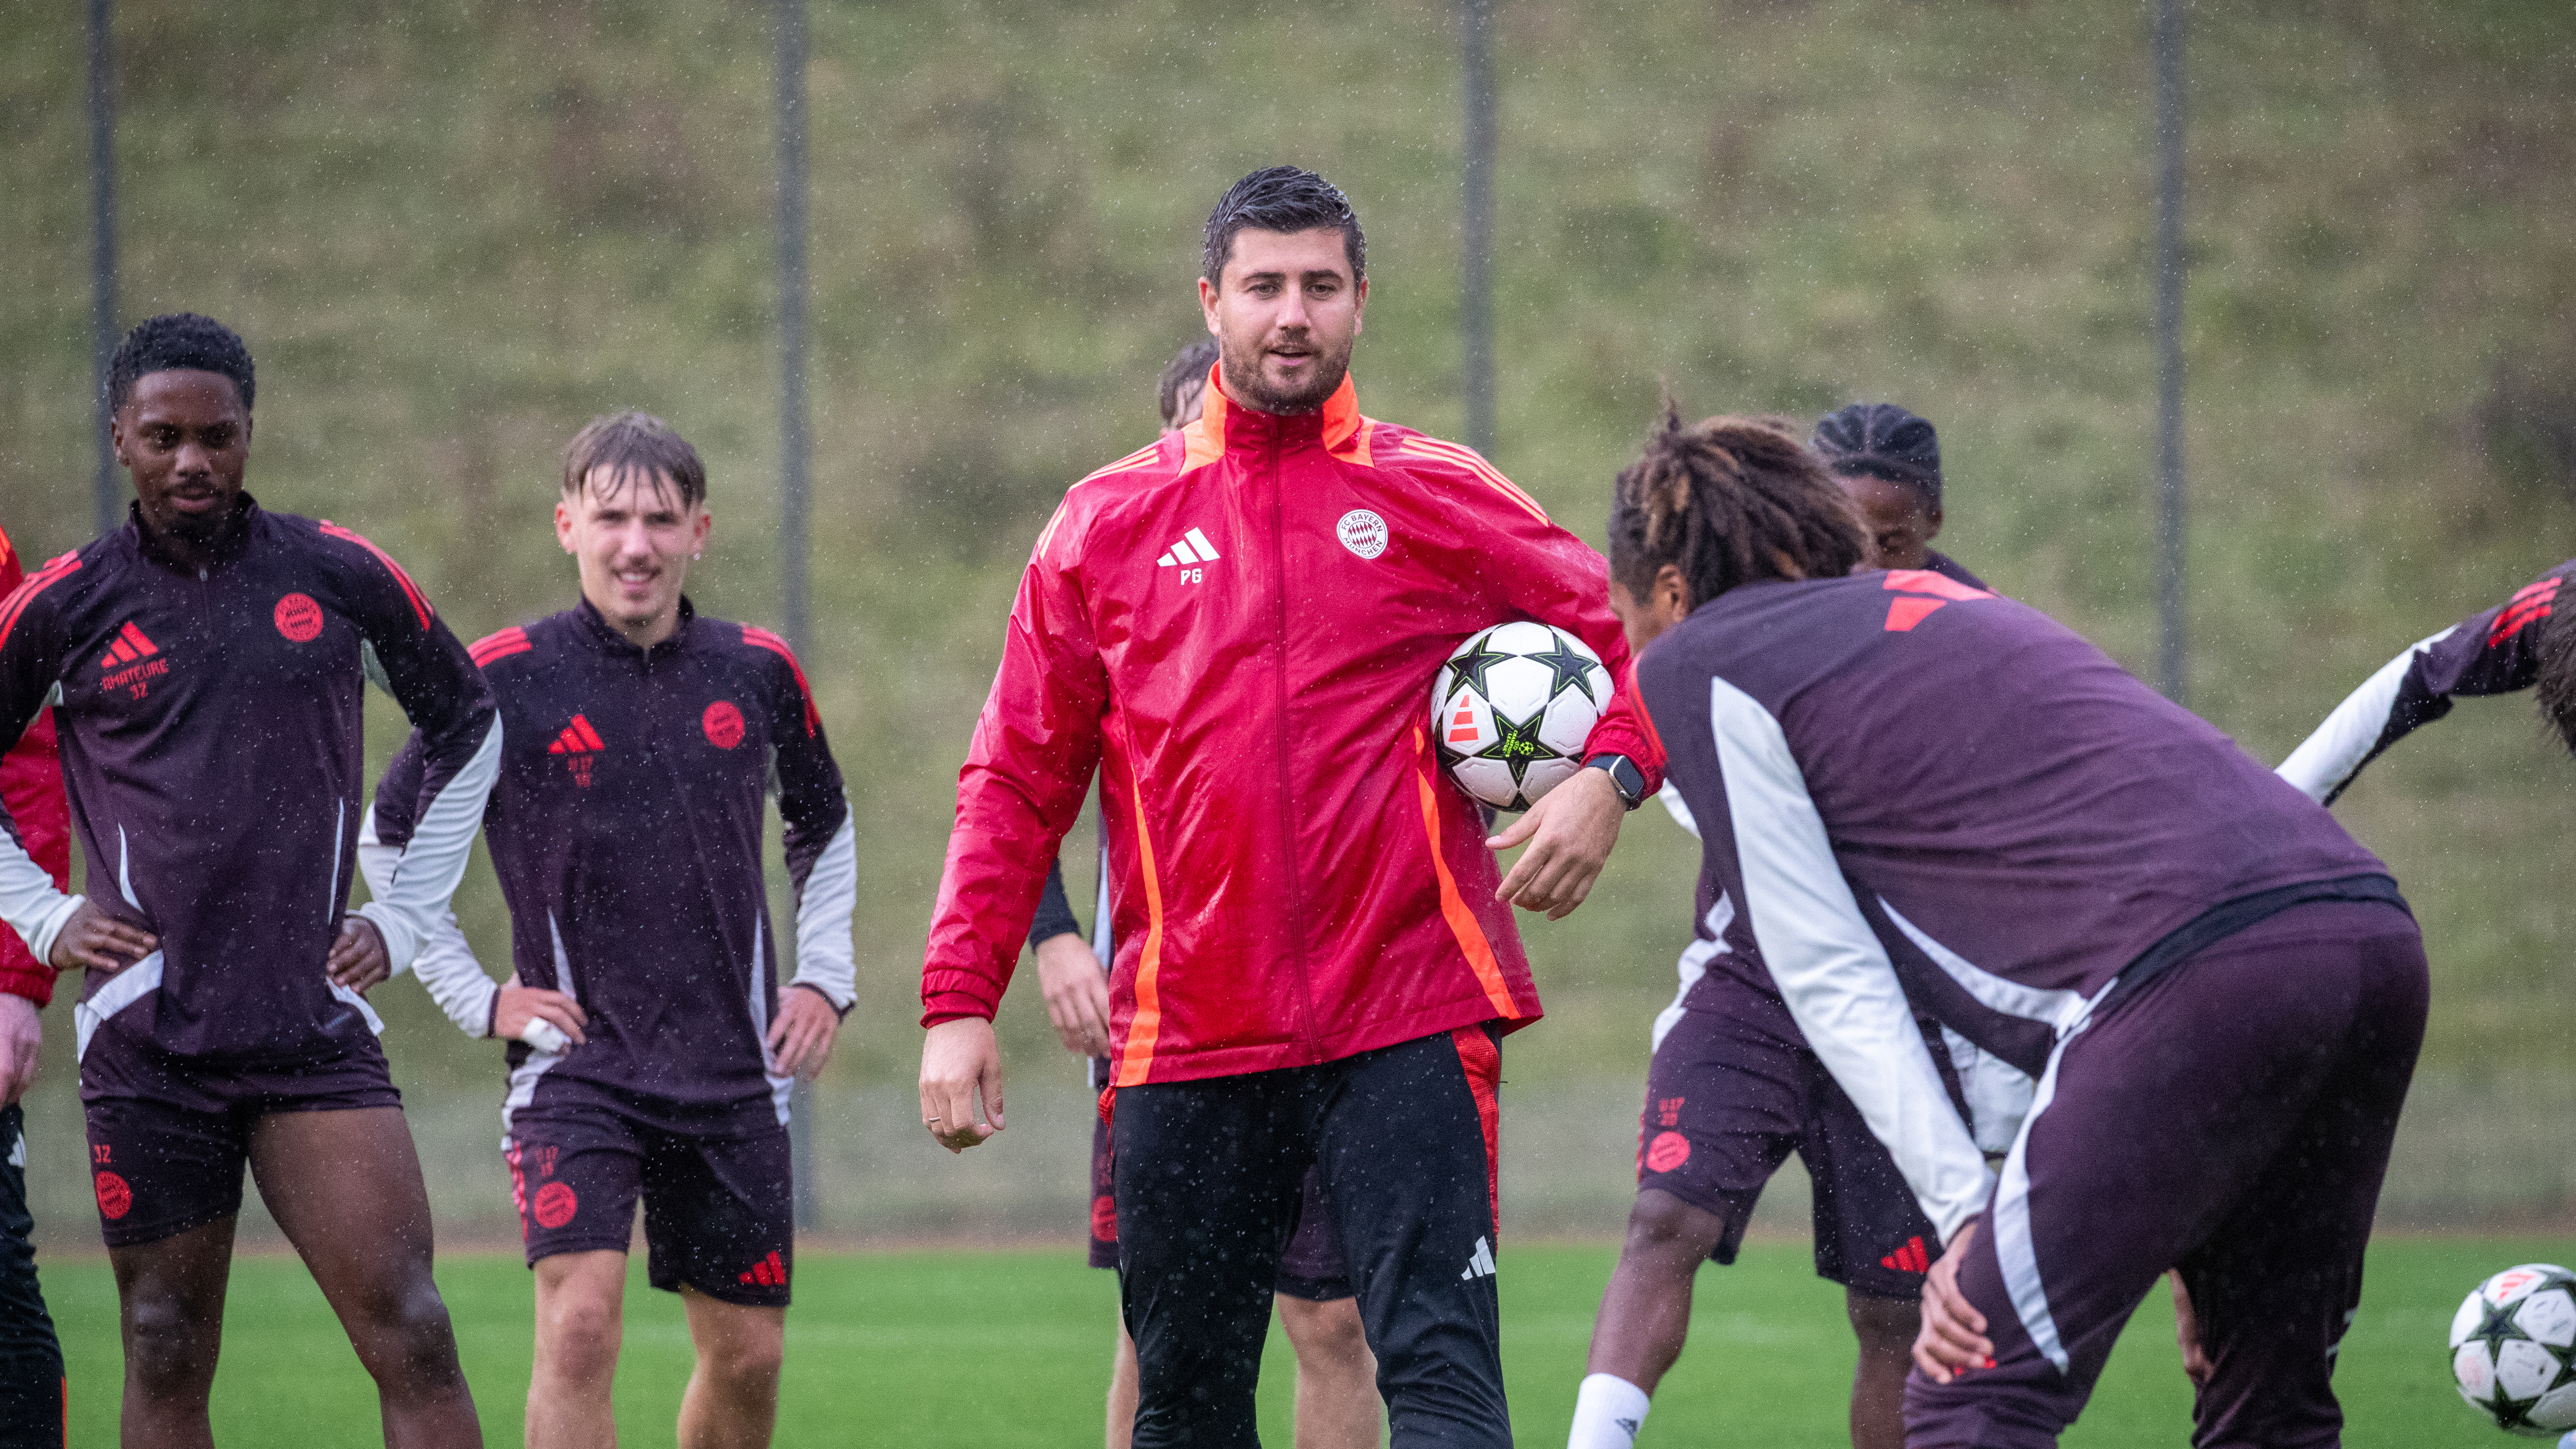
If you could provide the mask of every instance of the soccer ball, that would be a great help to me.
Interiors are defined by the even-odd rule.
[[[2536,1438],[2549,1438],[2576,1427],[2576,1275],[2555,1264],[2524,1264],[2493,1275],[2470,1294],[2456,1314],[2449,1335],[2455,1379],[2462,1397],[2510,1432]]]
[[[1453,780],[1475,799],[1502,810],[1524,810],[1582,767],[1582,748],[1611,697],[1614,683],[1595,652],[1570,633],[1538,622],[1516,621],[1492,626],[1469,637],[1439,669],[1432,693],[1432,724],[1440,758]]]

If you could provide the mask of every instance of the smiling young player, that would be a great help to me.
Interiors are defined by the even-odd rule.
[[[253,430],[254,368],[240,337],[204,316],[173,314],[146,320],[125,337],[109,368],[114,447],[137,492],[126,526],[43,566],[0,606],[0,744],[10,743],[50,696],[91,894],[67,897],[28,855],[14,826],[0,840],[0,913],[54,969],[86,968],[76,1041],[101,1223],[119,1289],[125,1364],[123,1432],[128,1444],[204,1444],[244,1163],[377,1384],[389,1443],[479,1445],[480,1432],[432,1272],[432,1226],[420,1169],[361,990],[408,963],[449,905],[501,754],[502,731],[479,672],[406,574],[383,552],[344,526],[263,511],[243,488]],[[361,697],[373,672],[420,731],[423,762],[404,807],[420,824],[389,888],[356,912],[344,910],[363,799]]]
[[[1737,901],[1791,1017],[1900,1167],[1939,1237],[1904,1407],[1912,1449],[2044,1447],[2079,1414],[2123,1324],[2162,1272],[2178,1265],[2198,1308],[2212,1372],[2198,1387],[2193,1443],[2207,1449],[2332,1445],[2341,1421],[2330,1383],[2334,1352],[2359,1297],[2363,1249],[2423,1027],[2428,984],[2419,935],[2384,867],[2313,803],[2046,615],[1927,571],[1853,572],[1863,545],[1835,483],[1785,429],[1731,418],[1686,427],[1669,414],[1616,486],[1610,526],[1614,602],[1639,649],[1638,686],[1705,836],[1702,895]],[[1959,1034],[2037,1077],[2037,1091],[1994,1180],[1915,1021],[1917,1002]]]
[[[542,1449],[611,1444],[626,1255],[640,1195],[653,1286],[681,1294],[697,1359],[678,1419],[683,1449],[757,1449],[770,1441],[793,1256],[788,1096],[794,1072],[820,1070],[854,994],[855,837],[843,788],[802,669],[784,642],[764,629],[697,616],[682,586],[711,529],[704,467],[694,448],[655,417],[631,412],[595,420],[568,444],[554,529],[580,576],[577,607],[476,643],[511,742],[483,827],[513,922],[511,984],[493,982],[448,917],[417,965],[425,985],[469,1035],[513,1038],[503,1140],[536,1285],[536,1357],[528,1395],[527,1442]],[[795,980],[779,985],[760,854],[766,797],[774,781],[784,819],[787,868],[797,899]],[[369,864],[409,840],[423,742],[416,737],[388,770],[369,823]]]
[[[1078,482],[1040,537],[1015,604],[996,681],[971,743],[924,965],[923,1119],[952,1151],[973,1147],[1004,1127],[1001,1063],[991,1023],[1057,848],[1099,768],[1115,886],[1112,1130],[1123,1308],[1140,1360],[1136,1445],[1251,1446],[1260,1348],[1307,1168],[1320,1161],[1397,1445],[1508,1445],[1494,1272],[1498,1038],[1540,1013],[1507,903],[1564,915],[1589,893],[1629,807],[1656,784],[1654,751],[1624,697],[1611,700],[1590,741],[1591,760],[1491,845],[1529,847],[1501,880],[1474,806],[1444,778],[1425,730],[1428,682],[1465,637],[1505,618],[1534,618],[1572,630],[1624,673],[1600,559],[1473,452],[1360,414],[1348,368],[1368,292],[1363,239],[1346,197],[1314,173],[1276,166],[1239,180],[1208,218],[1198,296],[1221,355],[1197,423]]]

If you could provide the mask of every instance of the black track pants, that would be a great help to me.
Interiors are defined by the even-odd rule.
[[[55,1333],[38,1285],[24,1185],[22,1109],[14,1104],[0,1110],[0,1449],[59,1449],[66,1442],[63,1419],[64,1367]]]
[[[1254,1395],[1279,1257],[1295,1226],[1304,1174],[1320,1161],[1389,1413],[1393,1449],[1511,1444],[1501,1371],[1495,1269],[1494,1159],[1499,1049],[1484,1027],[1424,1038],[1322,1065],[1230,1077],[1122,1088],[1116,1095],[1113,1125],[1123,1314],[1138,1351],[1140,1401],[1134,1439],[1137,1449],[1234,1449],[1257,1444]]]

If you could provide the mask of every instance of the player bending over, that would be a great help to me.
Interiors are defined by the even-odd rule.
[[[2414,729],[2447,716],[2455,698],[2502,694],[2537,687],[2540,710],[2572,750],[2576,750],[2576,586],[2576,560],[2569,560],[2514,592],[2506,601],[2414,645],[2379,670],[2347,697],[2279,768],[2280,775],[2321,804],[2331,804],[2368,763]]]
[[[2423,1025],[2428,983],[2419,934],[2384,867],[2316,805],[2044,614],[1927,571],[1853,572],[1863,545],[1834,483],[1787,432],[1728,418],[1686,427],[1669,414],[1617,485],[1609,533],[1623,619],[1639,648],[1638,684],[1705,837],[1702,895],[1737,902],[1792,1018],[1903,1171],[1943,1247],[1927,1278],[1905,1412],[1912,1448],[2049,1446],[2080,1411],[2123,1324],[2162,1271],[2178,1265],[2199,1308],[2212,1373],[2197,1389],[2194,1443],[2208,1449],[2333,1445],[2342,1419],[2329,1383],[2334,1351],[2359,1297],[2363,1249]],[[1913,1007],[2039,1081],[1997,1182],[1943,1081]]]
[[[479,1445],[480,1431],[432,1272],[432,1224],[417,1158],[361,990],[407,964],[447,909],[500,758],[503,733],[479,672],[414,584],[386,554],[344,526],[263,511],[242,487],[253,430],[254,370],[241,338],[207,317],[177,313],[147,320],[127,335],[110,364],[114,448],[138,494],[125,527],[46,564],[0,606],[0,744],[13,739],[50,696],[91,894],[66,897],[29,857],[14,825],[0,841],[0,913],[54,969],[90,972],[73,1015],[99,1214],[119,1289],[125,1366],[123,1437],[128,1444],[203,1445],[245,1162],[379,1388],[388,1444]],[[378,676],[418,729],[424,758],[403,808],[422,823],[389,888],[355,913],[344,910],[363,802],[361,700],[368,675]]]
[[[1762,960],[1747,917],[1703,878],[1696,940],[1681,956],[1681,993],[1658,1018],[1639,1140],[1638,1190],[1620,1260],[1601,1305],[1569,1441],[1570,1449],[1627,1449],[1645,1418],[1649,1397],[1683,1350],[1697,1271],[1706,1260],[1732,1264],[1760,1193],[1791,1151],[1799,1153],[1813,1183],[1813,1241],[1817,1274],[1846,1288],[1847,1318],[1859,1343],[1849,1423],[1856,1449],[1903,1449],[1902,1400],[1928,1246],[1940,1241],[1891,1156],[1800,1034]],[[1938,528],[1938,453],[1930,424],[1889,404],[1855,404],[1823,418],[1815,434],[1857,511],[1874,522],[1864,551],[1866,567],[1901,566],[1879,552],[1894,546],[1911,567],[1924,563],[1923,540]],[[1921,1023],[1944,1082],[1958,1086],[1980,1147],[1996,1153],[2006,1148],[2030,1097],[2029,1078],[1928,1018]],[[1768,429],[1715,440],[1710,465],[1744,470],[1780,451]],[[1697,826],[1670,779],[1663,797],[1686,830]],[[1974,579],[1941,558],[1947,578]]]
[[[1308,1170],[1296,1230],[1282,1255],[1273,1302],[1297,1363],[1294,1424],[1298,1449],[1375,1449],[1384,1412],[1373,1382],[1376,1364],[1367,1346],[1344,1255],[1317,1169]],[[1094,934],[1086,939],[1072,909],[1059,859],[1051,866],[1029,938],[1051,1022],[1067,1050],[1088,1058],[1093,1091],[1108,1088],[1110,999],[1105,961],[1114,960],[1105,838]],[[1217,343],[1204,337],[1180,349],[1159,377],[1157,392],[1164,435],[1174,433],[1199,418],[1210,368],[1218,359]],[[1089,1263],[1097,1269],[1116,1269],[1118,1246],[1113,1167],[1108,1123],[1094,1119],[1090,1170]],[[1106,1438],[1108,1449],[1129,1449],[1137,1400],[1135,1348],[1121,1314],[1108,1396]]]
[[[1597,556],[1470,450],[1362,416],[1347,372],[1367,293],[1362,233],[1344,195],[1313,173],[1279,166],[1244,177],[1209,217],[1198,294],[1221,353],[1197,423],[1076,483],[1040,538],[1014,607],[998,676],[971,744],[924,967],[923,1117],[952,1151],[974,1146],[1004,1126],[1001,1066],[990,1022],[1037,904],[1045,868],[1100,768],[1114,898],[1112,1133],[1122,1306],[1140,1364],[1135,1445],[1252,1446],[1255,1381],[1281,1253],[1297,1225],[1304,1174],[1319,1161],[1397,1445],[1507,1445],[1494,1272],[1498,1038],[1540,1014],[1507,903],[1561,915],[1581,904],[1615,841],[1623,810],[1656,782],[1654,750],[1624,698],[1614,699],[1589,741],[1597,756],[1491,845],[1530,845],[1501,882],[1471,800],[1444,780],[1423,728],[1429,682],[1456,644],[1493,622],[1528,616],[1577,632],[1621,675],[1626,661]]]
[[[619,1349],[627,1249],[641,1196],[652,1286],[681,1295],[698,1361],[682,1398],[677,1441],[687,1449],[756,1449],[771,1440],[793,1255],[789,1101],[794,1072],[820,1070],[854,994],[855,839],[841,780],[800,665],[776,634],[697,615],[682,588],[712,526],[699,454],[657,418],[632,412],[594,420],[567,445],[554,531],[577,565],[581,597],[575,608],[482,639],[472,649],[496,695],[511,744],[483,826],[512,920],[512,984],[495,984],[447,917],[417,964],[425,985],[468,1035],[511,1038],[503,1145],[536,1285],[536,1350],[526,1417],[528,1443],[547,1449],[614,1444],[611,1391]],[[760,854],[766,794],[775,780],[796,907],[796,979],[779,987]],[[417,736],[387,769],[369,825],[369,862],[417,835],[407,804],[424,756]]]

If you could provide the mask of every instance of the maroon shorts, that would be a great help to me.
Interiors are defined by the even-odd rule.
[[[670,1132],[601,1106],[518,1108],[503,1144],[529,1264],[565,1252],[629,1250],[638,1196],[644,1201],[649,1283],[675,1293],[684,1284],[720,1301],[755,1306],[786,1306],[794,1245],[790,1139],[784,1127],[747,1137],[707,1137]]]
[[[1303,1182],[1298,1222],[1280,1260],[1274,1283],[1274,1292],[1314,1302],[1334,1301],[1356,1295],[1319,1167],[1310,1169]],[[1095,1121],[1091,1169],[1089,1264],[1095,1268],[1117,1268],[1119,1258],[1118,1223],[1113,1189],[1113,1158],[1108,1124]]]
[[[1652,1059],[1639,1140],[1638,1188],[1659,1190],[1722,1219],[1723,1233],[1711,1257],[1732,1264],[1759,1193],[1793,1150],[1812,1177],[1814,1259],[1818,1275],[1867,1296],[1914,1301],[1940,1243],[1893,1159],[1801,1035],[1780,996],[1724,969],[1714,969],[1697,984]]]
[[[95,1193],[105,1244],[113,1249],[154,1242],[239,1213],[252,1131],[259,1118],[276,1113],[401,1107],[383,1053],[372,1037],[344,1056],[288,1067],[272,1062],[253,1065],[165,1053],[145,1042],[116,1041],[102,1032],[82,1065],[82,1090]]]

